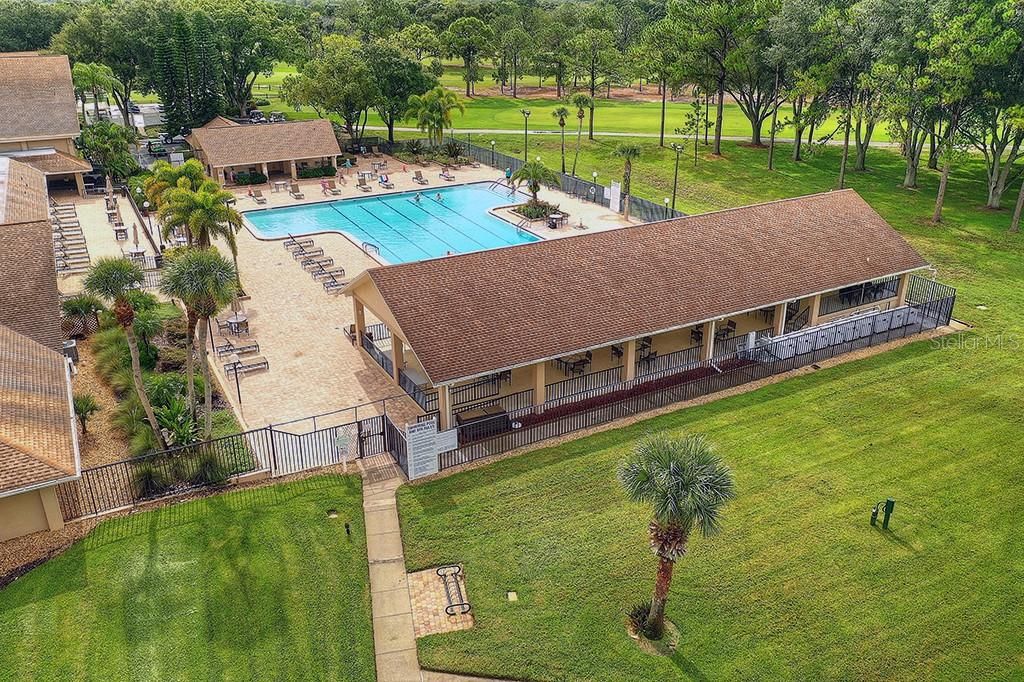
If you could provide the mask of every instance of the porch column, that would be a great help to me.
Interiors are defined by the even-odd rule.
[[[64,519],[60,509],[55,486],[51,486],[40,490],[39,494],[43,507],[45,516],[49,530],[53,531],[60,530],[64,527]]]
[[[297,172],[297,168],[295,160],[290,160],[290,175],[293,180],[298,180]]]
[[[261,169],[262,173],[265,177],[269,179],[269,172],[268,165],[265,161],[261,165]]]
[[[898,286],[896,296],[896,305],[897,307],[905,305],[910,281],[910,273],[905,273],[899,277]]]
[[[215,168],[216,176],[216,180],[221,186],[225,186],[225,174],[223,168]]]
[[[79,196],[84,197],[86,192],[85,187],[83,176],[81,173],[74,174],[76,186]]]
[[[624,372],[624,380],[627,381],[634,379],[636,374],[636,339],[631,339],[624,344],[624,348],[623,361],[625,365]]]
[[[404,362],[404,349],[402,339],[392,332],[391,341],[391,357],[393,365],[393,377],[396,384],[399,383],[400,372]]]
[[[438,404],[439,422],[438,426],[439,430],[447,430],[453,427],[451,411],[450,386],[446,385],[442,385],[438,387]]]
[[[779,303],[774,310],[774,326],[773,335],[777,336],[784,333],[786,320],[786,314],[788,306],[787,303]]]
[[[356,338],[356,345],[362,345],[362,339],[365,333],[365,308],[361,301],[360,301],[353,296],[353,303],[354,323]]]
[[[818,319],[820,315],[820,309],[821,295],[817,294],[811,299],[809,316],[808,321],[808,326],[816,326],[818,323]]]
[[[706,322],[702,340],[701,357],[702,360],[709,360],[713,357],[714,351],[714,341],[716,326],[716,322],[712,320],[713,321]]]
[[[533,365],[533,387],[534,391],[533,402],[534,406],[542,406],[546,401],[546,362],[541,361]],[[541,409],[536,411],[543,411]]]

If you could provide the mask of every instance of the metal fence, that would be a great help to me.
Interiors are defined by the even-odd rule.
[[[886,311],[877,311],[779,337],[764,337],[752,349],[740,346],[730,354],[643,376],[612,386],[604,386],[576,396],[572,403],[541,406],[520,414],[494,417],[495,427],[490,429],[477,420],[469,431],[459,426],[459,447],[439,455],[439,468],[443,470],[667,405],[696,398],[795,369],[847,353],[927,331],[949,323],[955,301],[955,290],[948,286],[916,278],[911,287],[914,297],[910,305]],[[477,441],[474,435],[498,433]],[[518,420],[508,428],[505,423],[511,418]]]
[[[836,292],[821,297],[819,315],[827,315],[867,305],[895,297],[898,291],[899,277],[895,276],[884,279],[844,288]]]

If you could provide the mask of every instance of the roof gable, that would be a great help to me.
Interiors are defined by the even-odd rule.
[[[68,58],[63,55],[40,55],[31,53],[0,54],[0,140],[21,140],[47,138],[77,137],[80,131],[74,91]]]
[[[323,119],[267,124],[249,124],[237,125],[215,124],[215,119],[206,125],[192,131],[188,141],[193,147],[201,149],[206,163],[213,167],[232,166],[297,159],[338,156],[341,152],[330,121]]]

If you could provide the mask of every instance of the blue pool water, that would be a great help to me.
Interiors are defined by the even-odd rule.
[[[268,239],[330,231],[343,233],[358,245],[369,243],[378,246],[382,260],[393,264],[533,242],[540,238],[488,213],[488,209],[522,201],[522,195],[510,198],[507,190],[491,190],[486,183],[439,188],[425,187],[418,203],[414,199],[416,192],[397,193],[338,200],[299,206],[248,211],[244,215],[257,237]]]

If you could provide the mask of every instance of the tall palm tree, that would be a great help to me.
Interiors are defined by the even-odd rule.
[[[165,267],[160,288],[164,294],[181,300],[186,309],[188,328],[189,351],[186,355],[187,395],[190,410],[195,411],[195,397],[193,351],[200,357],[204,380],[205,423],[203,433],[204,439],[209,439],[212,428],[212,392],[208,359],[207,334],[210,319],[231,302],[237,292],[237,274],[234,266],[215,249],[206,247],[188,249],[174,255]]]
[[[461,113],[465,113],[465,107],[457,94],[440,86],[438,86],[422,95],[413,95],[409,97],[405,119],[415,119],[418,128],[426,133],[432,145],[440,145],[445,130],[452,127],[452,112],[457,110]]]
[[[99,259],[90,269],[85,279],[84,284],[87,291],[112,303],[115,317],[125,334],[130,354],[133,382],[137,394],[160,449],[165,447],[164,439],[143,382],[138,343],[134,327],[135,311],[131,302],[131,293],[140,287],[144,278],[141,268],[127,259],[106,257]]]
[[[649,638],[658,639],[663,635],[665,610],[675,562],[685,554],[690,536],[695,528],[705,537],[719,531],[722,508],[736,495],[731,471],[714,452],[708,441],[701,435],[690,435],[681,438],[664,435],[652,435],[641,441],[619,467],[618,478],[630,500],[650,505],[653,509],[653,518],[649,525],[650,547],[660,561],[646,628]]]
[[[235,195],[220,188],[215,181],[205,180],[196,191],[191,189],[187,178],[180,178],[176,187],[168,189],[163,196],[163,204],[157,213],[165,240],[170,239],[175,229],[181,229],[186,236],[188,245],[203,248],[210,246],[214,238],[224,239],[237,266],[237,244],[235,236],[243,225],[241,215],[231,205]]]
[[[558,122],[560,128],[561,156],[561,171],[564,175],[566,171],[565,152],[565,130],[566,122],[570,114],[570,110],[565,105],[557,105],[552,111],[552,115]]]
[[[207,180],[202,163],[195,159],[189,159],[179,166],[175,167],[165,160],[157,160],[152,167],[152,174],[144,181],[144,190],[147,199],[155,209],[159,209],[163,204],[168,191],[176,187],[183,186],[179,183],[183,178],[187,180],[187,187],[196,192]]]
[[[541,161],[529,161],[512,174],[511,179],[518,186],[526,184],[532,196],[530,203],[535,205],[538,201],[538,194],[542,185],[556,185],[560,182],[558,172],[548,168]]]
[[[577,109],[578,126],[574,157],[571,176],[576,177],[576,168],[580,149],[583,124],[587,112],[592,104],[592,100],[588,95],[581,93],[575,93],[570,99],[570,104]]]
[[[622,189],[624,208],[624,216],[627,221],[630,215],[630,196],[632,169],[632,162],[640,156],[642,149],[638,144],[632,143],[621,143],[613,150],[613,155],[624,160],[624,167]]]
[[[94,113],[96,120],[100,121],[99,99],[102,94],[111,92],[115,87],[123,87],[109,66],[97,63],[76,62],[72,70],[72,78],[74,87],[83,93],[83,115],[84,113],[84,94],[88,92],[94,97]],[[126,126],[129,125],[128,117],[130,112],[121,111],[122,118]]]

